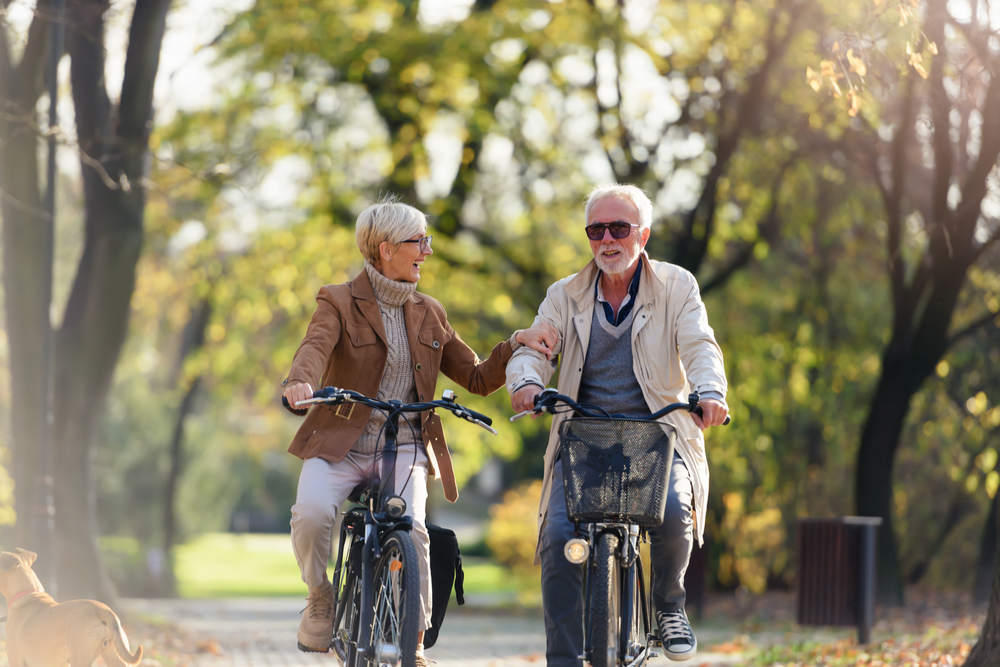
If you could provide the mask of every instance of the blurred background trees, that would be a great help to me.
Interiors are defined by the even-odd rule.
[[[581,228],[582,203],[593,184],[614,180],[640,184],[656,203],[650,256],[676,262],[697,273],[726,361],[735,426],[709,434],[711,565],[715,586],[759,590],[792,584],[796,517],[863,513],[884,516],[883,599],[898,600],[904,582],[972,587],[976,562],[984,563],[978,586],[988,595],[997,543],[991,509],[1000,481],[997,466],[1000,275],[996,253],[1000,197],[996,67],[1000,44],[987,3],[844,3],[792,0],[651,3],[576,0],[443,2],[259,0],[231,17],[212,44],[214,87],[202,106],[163,117],[150,137],[143,250],[138,262],[130,325],[98,432],[93,485],[105,555],[137,575],[127,585],[169,593],[172,546],[195,534],[263,518],[286,525],[299,466],[284,450],[297,423],[276,406],[277,391],[323,284],[350,280],[362,267],[353,239],[354,216],[382,192],[392,192],[430,213],[436,249],[419,288],[444,302],[454,327],[481,353],[530,321],[550,282],[580,269],[590,256]],[[501,459],[503,489],[539,477],[547,424],[523,419],[494,437],[446,422],[460,480],[469,481],[490,459]],[[501,391],[488,399],[461,397],[487,414],[507,415],[510,403]],[[506,528],[500,550],[516,561],[518,530]],[[61,227],[63,248],[82,247],[82,233]],[[497,519],[509,523],[519,512],[497,510]],[[533,517],[520,532],[533,539]],[[65,182],[69,202],[80,186]]]

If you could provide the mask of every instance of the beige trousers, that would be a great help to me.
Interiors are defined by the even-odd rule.
[[[334,531],[339,525],[339,512],[351,491],[359,484],[380,473],[381,465],[381,454],[362,454],[352,451],[339,463],[331,463],[318,457],[303,460],[297,491],[296,503],[292,508],[291,531],[293,549],[304,581],[311,588],[319,587],[327,578],[327,568]],[[395,492],[404,499],[407,505],[407,515],[413,518],[412,538],[418,559],[421,615],[419,631],[430,628],[431,609],[429,538],[425,523],[425,510],[427,494],[428,460],[422,444],[418,447],[410,445],[399,445],[395,477]]]

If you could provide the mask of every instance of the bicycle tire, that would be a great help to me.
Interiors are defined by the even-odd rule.
[[[623,596],[629,605],[627,623],[623,621],[621,625],[621,633],[622,661],[626,664],[633,664],[647,649],[648,619],[644,608],[645,596],[643,589],[642,564],[640,555],[636,554],[634,564],[625,572],[626,586],[632,588],[631,593],[624,591]]]
[[[592,667],[616,667],[619,661],[620,617],[620,606],[621,594],[617,552],[618,536],[608,533],[599,535],[595,568],[592,623],[591,627]]]
[[[387,535],[382,542],[382,554],[375,565],[374,576],[374,614],[371,631],[372,665],[379,665],[383,662],[380,658],[386,649],[398,651],[398,663],[390,659],[383,661],[403,667],[415,667],[420,608],[419,589],[419,568],[415,549],[409,532],[396,530]]]
[[[331,647],[342,667],[355,667],[356,656],[351,649],[352,644],[356,646],[358,638],[358,629],[361,599],[361,584],[359,575],[361,567],[360,559],[362,554],[361,541],[353,534],[346,534],[346,539],[351,539],[350,543],[344,548],[348,556],[335,583],[336,599],[333,627],[333,641]]]

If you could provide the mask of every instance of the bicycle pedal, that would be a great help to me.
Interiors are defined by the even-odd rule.
[[[323,653],[327,653],[329,650],[329,648],[325,649],[320,649],[309,647],[300,642],[297,642],[298,648],[301,652]]]

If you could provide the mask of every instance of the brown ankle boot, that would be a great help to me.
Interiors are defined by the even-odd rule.
[[[332,626],[333,610],[333,591],[332,584],[326,580],[320,587],[310,589],[306,608],[303,612],[297,635],[299,649],[308,652],[327,652],[332,641],[333,630]]]

